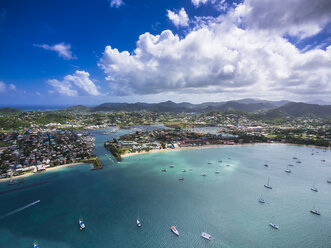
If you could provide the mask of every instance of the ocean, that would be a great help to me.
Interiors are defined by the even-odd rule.
[[[233,248],[246,247],[310,247],[331,248],[331,185],[326,182],[331,176],[331,151],[324,152],[318,148],[279,144],[253,145],[176,151],[139,155],[127,157],[119,163],[105,155],[109,153],[103,147],[104,141],[127,132],[127,130],[122,130],[110,135],[96,134],[96,153],[104,164],[104,170],[91,171],[91,165],[84,164],[65,168],[28,177],[22,185],[9,186],[5,183],[0,183],[0,247],[11,247],[15,248],[32,247],[34,241],[38,241],[40,248],[108,247],[144,247],[148,248],[167,247],[229,247]],[[83,218],[87,228],[80,232],[78,222],[79,218]],[[206,232],[212,235],[212,241],[201,239],[201,232]],[[172,225],[176,226],[180,234],[178,238],[169,230]],[[23,187],[33,184],[37,185],[25,189],[7,192],[10,189]],[[314,207],[321,212],[320,217],[309,212]],[[284,173],[288,164],[293,164],[292,173]],[[272,229],[268,222],[273,222],[279,226],[279,230]],[[267,183],[269,176],[272,189],[267,189],[263,185]],[[138,216],[142,223],[141,229],[136,226],[136,220]],[[262,204],[257,201],[262,194],[266,203]],[[318,193],[310,190],[313,184],[318,188]],[[293,157],[297,157],[302,163],[296,163]],[[161,168],[166,168],[168,172],[161,172]],[[175,168],[168,168],[172,163]],[[177,179],[184,176],[183,181]]]

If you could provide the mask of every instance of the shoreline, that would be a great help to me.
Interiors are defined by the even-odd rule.
[[[297,144],[287,143],[275,142],[271,143],[263,142],[261,143],[254,143],[236,144],[230,145],[220,144],[214,145],[196,146],[186,147],[170,148],[154,150],[150,150],[149,152],[145,151],[138,152],[134,153],[127,153],[120,156],[123,158],[138,155],[146,154],[163,152],[176,151],[186,150],[197,149],[204,149],[215,148],[240,146],[257,145],[293,145],[307,147],[311,147],[323,149],[330,149],[326,147],[326,148],[318,146],[310,145]]]
[[[66,164],[50,167],[46,168],[44,171],[36,172],[30,172],[17,176],[12,177],[13,180],[27,177],[34,175],[37,175],[43,173],[51,171],[54,171],[60,169],[77,165],[82,164],[86,164],[84,163],[69,163],[71,164]],[[1,178],[0,181],[0,183],[4,182],[9,181],[12,179],[10,178]]]

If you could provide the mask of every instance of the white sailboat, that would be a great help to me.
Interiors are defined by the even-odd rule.
[[[264,188],[265,187],[269,189],[272,189],[272,185],[271,187],[269,183],[270,183],[270,179],[268,176],[268,180],[267,184],[264,184]]]
[[[261,203],[265,203],[265,200],[263,198],[263,194],[261,194],[260,198],[257,200]]]
[[[139,216],[136,221],[137,226],[140,227],[142,226],[141,221],[140,223]]]
[[[284,171],[287,173],[291,173],[291,171],[287,165],[287,169]]]
[[[211,235],[205,232],[202,232],[201,237],[205,239],[210,241],[211,239]]]
[[[279,226],[271,222],[268,224],[273,228],[277,230],[279,229]]]
[[[171,230],[175,235],[179,236],[179,233],[175,226],[171,226]]]
[[[312,191],[317,192],[318,192],[318,190],[315,185],[315,183],[314,183],[311,188]]]

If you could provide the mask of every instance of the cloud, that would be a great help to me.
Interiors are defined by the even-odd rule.
[[[5,93],[9,91],[16,91],[16,86],[14,84],[10,84],[8,85],[2,81],[0,81],[0,93]]]
[[[47,81],[49,85],[53,87],[54,91],[51,91],[51,93],[56,92],[62,95],[68,96],[89,95],[93,96],[97,96],[101,95],[96,86],[93,82],[89,77],[90,76],[88,72],[76,70],[76,71],[73,75],[69,75],[65,76],[63,80],[59,81],[55,79],[51,79]]]
[[[199,7],[200,4],[205,4],[210,0],[191,0],[192,4],[196,7]]]
[[[239,4],[235,11],[235,15],[237,15],[248,28],[253,29],[265,30],[268,32],[272,31],[281,35],[286,34],[303,38],[314,35],[321,31],[326,24],[330,23],[331,1],[327,0],[300,0],[282,1],[281,3],[277,0],[246,0],[241,4]]]
[[[245,28],[233,20],[235,13],[231,12],[228,17],[222,17],[221,21],[211,21],[192,31],[182,38],[168,30],[163,31],[160,35],[154,35],[147,33],[140,35],[135,50],[131,53],[106,46],[98,65],[105,73],[112,91],[119,95],[177,94],[177,96],[187,94],[214,95],[236,98],[249,96],[274,99],[307,97],[307,95],[317,97],[326,97],[331,95],[331,45],[325,49],[313,49],[303,53],[286,39],[277,33],[266,35],[265,30]]]
[[[62,43],[54,44],[55,45],[40,44],[36,44],[33,46],[38,47],[43,48],[43,49],[57,52],[59,56],[67,60],[76,59],[76,56],[73,55],[71,49],[71,45],[63,42]]]
[[[180,8],[182,9],[177,12],[178,13],[168,10],[167,11],[167,15],[169,19],[170,20],[171,20],[176,27],[184,26],[188,26],[189,18],[184,8]]]
[[[110,7],[113,7],[118,8],[123,5],[124,5],[124,2],[121,0],[111,0],[110,3]]]

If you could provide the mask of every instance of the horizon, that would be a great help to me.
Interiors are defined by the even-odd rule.
[[[141,102],[152,103],[168,101],[197,103],[228,101],[236,99],[255,98],[275,101],[285,99],[290,101],[320,104],[331,95],[331,38],[331,6],[327,0],[320,0],[312,2],[307,0],[291,1],[280,4],[274,0],[267,2],[259,0],[209,0],[157,1],[147,0],[138,3],[132,0],[104,0],[96,2],[89,0],[83,0],[79,2],[61,0],[56,2],[40,1],[29,3],[25,1],[5,1],[0,4],[0,30],[2,54],[0,60],[0,105],[58,105],[82,105],[93,106],[107,102]]]

